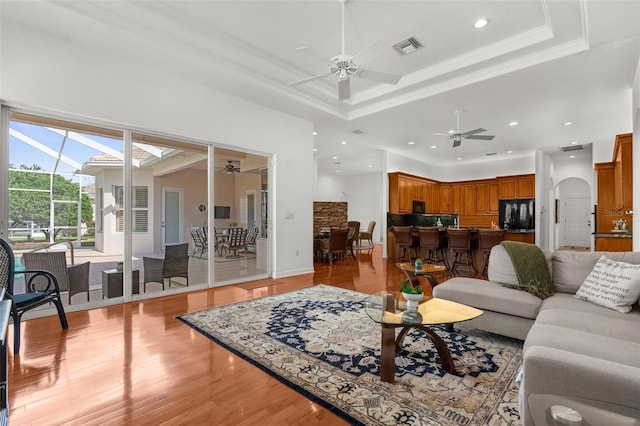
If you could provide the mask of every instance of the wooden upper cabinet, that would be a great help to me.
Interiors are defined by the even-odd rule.
[[[535,198],[535,174],[530,174],[528,175],[523,175],[498,177],[499,193],[499,199],[520,199]]]
[[[450,185],[440,185],[438,190],[439,196],[439,213],[449,213],[453,211],[452,206],[452,189]]]
[[[489,209],[488,213],[493,214],[499,214],[499,185],[496,181],[496,183],[488,183]]]
[[[475,214],[497,214],[499,209],[499,186],[497,182],[491,181],[485,181],[481,182],[475,183]]]
[[[466,184],[461,188],[463,188],[462,197],[463,195],[462,203],[462,207],[459,211],[461,215],[475,215],[476,211],[475,210],[476,206],[475,205],[475,184]]]
[[[457,184],[451,186],[451,208],[450,213],[460,213],[462,209],[462,192],[463,188],[462,185]]]

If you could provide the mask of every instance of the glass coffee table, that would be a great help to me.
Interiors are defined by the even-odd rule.
[[[393,383],[395,378],[395,354],[401,350],[404,337],[413,327],[425,333],[432,342],[438,353],[442,368],[449,373],[455,373],[455,367],[449,350],[446,344],[442,339],[430,326],[439,325],[449,325],[473,319],[483,314],[481,310],[465,305],[447,300],[430,297],[425,297],[419,304],[416,310],[407,310],[407,304],[402,294],[398,292],[386,292],[381,295],[372,296],[366,301],[365,311],[370,318],[381,325],[381,355],[380,360],[382,381]],[[396,338],[396,328],[403,328]]]
[[[438,283],[438,282],[433,275],[435,273],[447,271],[447,267],[443,265],[429,264],[423,264],[421,269],[416,270],[413,263],[397,263],[396,266],[403,271],[411,282],[412,286],[417,286],[420,282],[419,277],[424,277],[433,289]]]

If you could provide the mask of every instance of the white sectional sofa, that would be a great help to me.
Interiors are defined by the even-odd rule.
[[[470,322],[473,326],[491,332],[524,340],[523,361],[524,377],[520,394],[521,419],[525,426],[555,424],[551,419],[551,406],[560,405],[576,410],[583,418],[583,425],[640,425],[640,307],[637,301],[630,312],[623,313],[576,298],[575,294],[603,254],[609,259],[640,265],[640,252],[615,253],[560,251],[545,253],[550,269],[555,294],[544,300],[511,286],[518,283],[510,257],[502,246],[496,246],[492,251],[489,262],[489,281],[458,276],[434,287],[434,296],[463,303],[484,310],[484,315]]]

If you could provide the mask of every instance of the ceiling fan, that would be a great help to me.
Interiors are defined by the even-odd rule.
[[[233,161],[231,160],[227,160],[228,165],[227,163],[221,170],[227,174],[229,174],[236,173],[241,171],[240,168],[233,165]]]
[[[402,76],[388,73],[361,68],[360,65],[368,62],[376,56],[381,49],[387,47],[382,40],[378,40],[367,46],[359,52],[352,56],[345,53],[345,26],[344,21],[346,0],[339,0],[342,5],[342,53],[330,59],[329,67],[329,71],[289,83],[289,85],[298,85],[333,75],[338,78],[338,100],[341,101],[350,98],[350,77],[356,77],[363,78],[383,83],[393,84],[397,84]]]
[[[479,128],[465,132],[460,131],[460,116],[463,111],[461,110],[457,110],[453,112],[456,114],[457,121],[456,130],[450,130],[447,134],[439,133],[434,133],[434,135],[444,136],[448,136],[449,139],[453,139],[453,147],[455,148],[461,145],[462,139],[489,140],[493,140],[495,136],[491,135],[478,135],[478,133],[486,132],[487,130],[483,128]]]

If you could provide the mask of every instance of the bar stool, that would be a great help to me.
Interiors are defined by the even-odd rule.
[[[470,229],[453,229],[447,228],[446,233],[447,231],[448,248],[453,257],[449,263],[450,270],[455,277],[455,269],[457,265],[466,265],[468,274],[470,270],[468,265],[471,265],[473,271],[477,273],[477,270],[474,264],[471,243],[471,233]],[[460,258],[464,255],[464,261]]]
[[[489,258],[491,251],[491,249],[505,239],[506,231],[504,230],[478,230],[478,238],[479,248],[483,253],[483,262],[482,267],[478,274],[479,278],[488,278],[488,270]]]
[[[417,249],[418,245],[414,240],[412,233],[412,228],[409,226],[395,227],[391,228],[395,238],[395,242],[396,248],[398,254],[398,258],[396,258],[396,261],[406,257],[407,249],[409,252],[409,262],[411,262],[413,258],[411,256],[411,251]]]
[[[442,263],[448,268],[445,252],[446,244],[446,239],[444,233],[440,231],[437,227],[418,227],[419,237],[423,260],[435,264]],[[440,257],[438,257],[438,253],[440,253]]]

